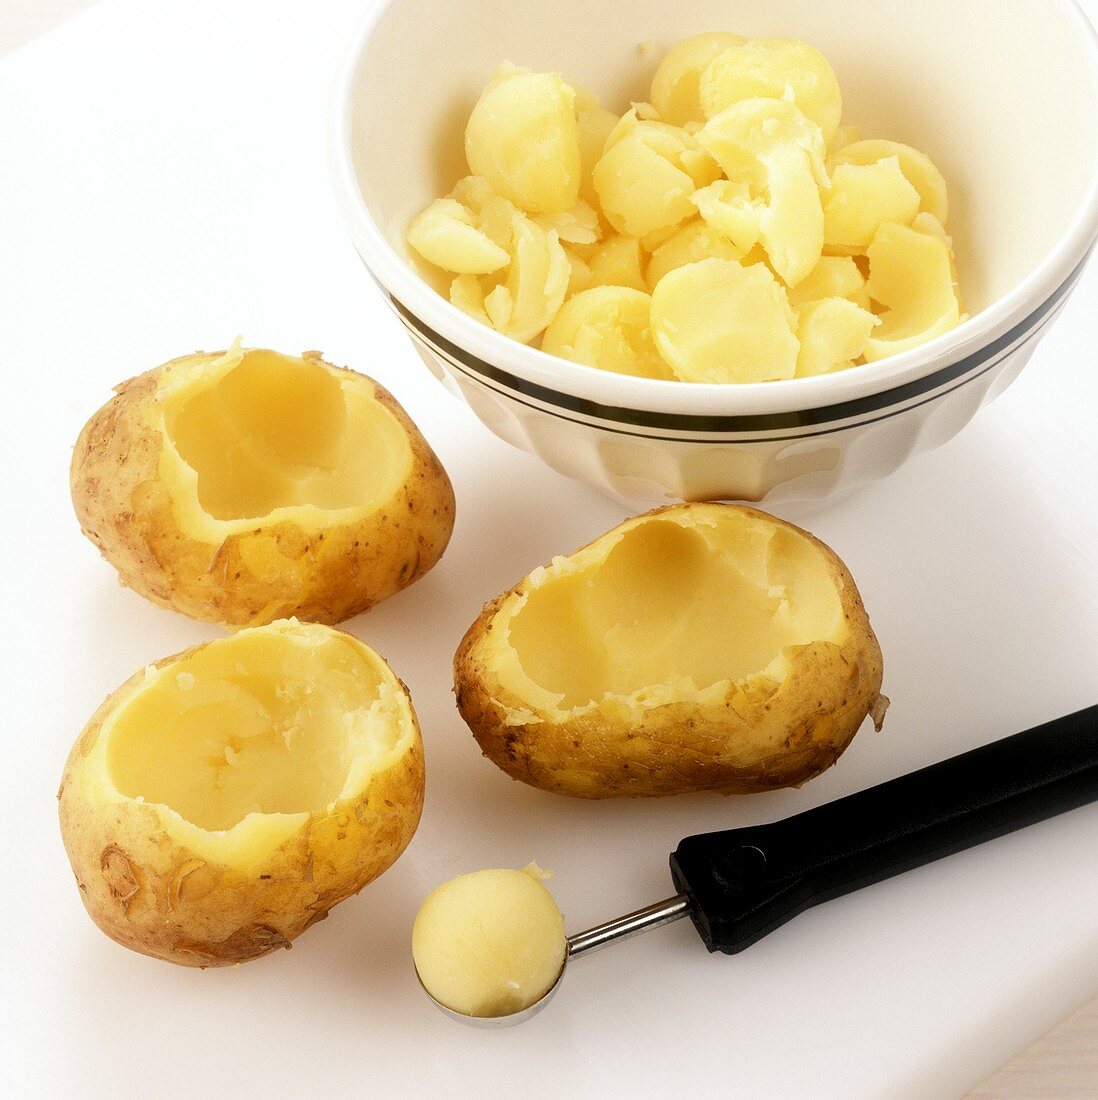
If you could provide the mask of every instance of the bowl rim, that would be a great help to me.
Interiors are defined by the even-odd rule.
[[[621,375],[562,359],[504,336],[463,312],[435,291],[395,249],[374,219],[359,188],[352,159],[353,88],[362,55],[378,24],[397,0],[372,0],[351,38],[335,78],[329,107],[327,143],[330,174],[347,230],[363,262],[400,312],[426,329],[427,333],[495,370],[496,380],[597,406],[650,412],[659,416],[720,418],[789,413],[848,404],[913,384],[948,365],[971,359],[999,338],[1023,328],[1051,300],[1067,293],[1098,237],[1098,156],[1086,193],[1071,222],[1035,268],[1010,291],[955,328],[907,352],[830,375],[778,381],[745,383],[687,383]],[[1084,44],[1096,105],[1098,101],[1098,35],[1078,0],[1050,0],[1074,21]]]

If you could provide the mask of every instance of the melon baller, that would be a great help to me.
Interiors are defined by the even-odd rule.
[[[446,1015],[473,1026],[495,1028],[521,1023],[543,1009],[557,991],[570,959],[689,916],[708,950],[734,955],[748,947],[805,909],[1088,803],[1098,799],[1098,706],[1091,707],[775,823],[691,836],[683,840],[669,859],[676,896],[569,937],[565,963],[553,986],[534,1004],[510,1015],[485,1018],[463,1015],[430,998]]]

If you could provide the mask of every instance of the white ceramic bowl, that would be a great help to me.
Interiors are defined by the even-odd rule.
[[[329,134],[334,180],[349,232],[362,258],[406,326],[428,367],[498,436],[535,454],[560,473],[594,483],[629,501],[717,498],[801,500],[826,496],[888,474],[914,453],[943,444],[1016,377],[1074,285],[1098,234],[1098,42],[1075,0],[843,0],[842,4],[807,0],[693,0],[675,5],[662,0],[557,0],[551,5],[510,0],[376,0],[369,9],[338,78]],[[661,50],[684,36],[711,29],[806,39],[823,50],[839,73],[846,117],[870,136],[893,137],[927,151],[951,186],[950,222],[970,321],[912,352],[830,376],[746,385],[688,384],[622,376],[564,361],[505,338],[452,307],[410,268],[403,235],[412,216],[466,173],[462,151],[463,124],[481,89],[502,59],[553,72],[596,90],[611,108],[644,98]]]

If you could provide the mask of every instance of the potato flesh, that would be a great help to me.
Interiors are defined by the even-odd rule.
[[[656,518],[629,528],[603,557],[574,570],[562,566],[533,588],[508,625],[508,641],[529,680],[559,697],[562,710],[586,706],[608,695],[627,696],[664,687],[697,692],[721,681],[738,681],[774,668],[786,648],[821,640],[840,640],[844,631],[840,597],[823,558],[807,539],[791,531],[734,516],[717,523],[691,526]]]
[[[830,298],[847,300],[866,314],[885,312],[864,287],[868,251],[881,225],[910,225],[951,245],[943,225],[948,207],[945,180],[926,154],[899,142],[864,138],[856,127],[841,124],[842,96],[835,74],[823,54],[804,42],[782,39],[750,40],[719,30],[686,38],[668,51],[653,77],[649,103],[637,102],[618,119],[590,91],[564,83],[562,76],[503,66],[478,100],[465,133],[467,158],[477,186],[473,195],[462,180],[450,195],[433,203],[410,226],[407,243],[434,267],[452,273],[448,282],[428,272],[427,279],[463,311],[504,335],[533,345],[569,300],[593,288],[615,285],[655,294],[659,282],[688,264],[713,259],[768,265],[791,309],[762,308],[765,341],[775,358],[764,362],[757,324],[733,335],[727,315],[695,307],[690,323],[709,329],[656,340],[657,351],[677,381],[748,383],[835,372],[905,350],[959,323],[963,314],[943,314],[919,335],[892,340],[879,330],[857,357],[845,355],[869,321],[843,304],[814,305]],[[824,259],[857,257],[858,288],[830,290],[825,283],[850,281]],[[613,355],[572,359],[619,373]],[[797,313],[811,302],[813,319],[806,323]],[[705,348],[700,370],[686,363]],[[666,378],[668,372],[627,372]],[[806,333],[813,347],[796,347]],[[684,358],[679,343],[696,349]]]
[[[230,830],[250,814],[272,815],[320,812],[342,796],[354,769],[367,769],[395,747],[405,727],[396,709],[400,701],[379,675],[352,647],[335,636],[321,642],[298,640],[280,632],[248,631],[210,644],[158,673],[116,713],[109,731],[107,770],[114,787],[126,798],[164,805],[207,832]]]
[[[660,354],[680,379],[703,382],[747,382],[783,379],[794,376],[799,344],[792,330],[795,320],[786,296],[773,274],[762,263],[746,267],[733,260],[707,259],[672,270],[656,286],[652,295],[651,317],[653,337]]]
[[[795,287],[812,269],[820,258],[824,242],[824,216],[819,187],[826,178],[824,167],[825,143],[822,131],[792,104],[780,99],[755,98],[737,102],[711,118],[697,136],[700,144],[714,157],[731,182],[747,186],[750,199],[759,202],[758,222],[759,236],[774,269],[790,287]]]
[[[117,789],[127,797],[165,804],[196,825],[207,830],[228,830],[249,814],[292,814],[322,810],[341,796],[354,763],[360,767],[394,748],[401,726],[388,720],[394,700],[377,672],[350,647],[335,639],[319,645],[288,641],[284,636],[253,633],[223,640],[177,663],[131,700],[116,717],[109,742],[108,769]]]
[[[737,102],[760,97],[791,101],[822,130],[826,140],[830,141],[838,129],[842,108],[840,88],[831,66],[819,51],[804,43],[790,40],[769,39],[749,41],[725,50],[711,61],[700,80],[700,99],[707,118],[711,118]]]
[[[868,249],[870,269],[867,288],[872,299],[886,308],[880,324],[867,345],[865,356],[871,361],[902,352],[927,341],[957,324],[960,317],[960,306],[955,287],[950,248],[941,237],[898,224],[882,225]]]
[[[575,114],[575,91],[556,74],[534,73],[509,67],[502,70],[474,107],[466,128],[465,149],[471,172],[486,179],[497,192],[528,212],[551,213],[568,209],[578,199],[581,177],[580,133]]]
[[[640,291],[648,291],[644,276],[645,257],[640,240],[636,238],[618,234],[613,234],[594,249],[587,261],[591,277],[590,287],[614,286],[625,287]]]
[[[555,984],[565,960],[567,948],[562,916],[551,895],[538,879],[537,869],[532,865],[527,870],[491,869],[460,876],[437,887],[422,904],[413,928],[412,945],[415,965],[422,984],[436,1000],[457,1012],[476,1017],[499,1017],[521,1011],[539,1000]]]
[[[648,293],[627,287],[611,285],[594,287],[568,301],[546,331],[541,348],[548,353],[617,373],[639,376],[670,379],[672,375],[657,353],[649,328],[650,300]]]
[[[728,32],[711,32],[693,36],[679,42],[668,51],[653,77],[650,96],[653,107],[665,121],[681,126],[691,122],[702,122],[705,116],[700,99],[699,85],[702,75],[712,60],[726,49],[743,44],[745,38]]]
[[[687,224],[672,237],[653,252],[645,274],[646,285],[651,291],[668,272],[688,264],[711,258],[735,260],[743,257],[740,249],[724,234],[715,229],[702,218]]]
[[[847,165],[872,165],[891,158],[896,158],[903,175],[919,194],[921,211],[928,213],[944,224],[948,216],[947,186],[941,173],[928,156],[920,151],[901,142],[879,140],[855,140],[833,147],[832,166]]]
[[[689,198],[695,189],[713,181],[718,174],[715,166],[684,130],[659,122],[640,120],[630,112],[608,138],[606,149],[593,171],[594,186],[604,214],[617,231],[635,237],[643,237],[662,231],[672,231],[696,213]]]
[[[808,302],[798,310],[798,330],[799,350],[797,364],[797,377],[809,377],[849,368],[857,358],[864,354],[874,330],[881,323],[875,315],[843,297],[835,296]]]
[[[831,172],[831,183],[824,201],[824,244],[844,252],[864,254],[879,227],[886,222],[908,225],[919,211],[920,195],[903,174],[898,157],[890,157],[869,165],[839,164]]]
[[[220,520],[262,518],[279,508],[310,505],[326,511],[363,506],[394,491],[407,463],[408,443],[396,422],[382,406],[341,385],[337,375],[317,363],[264,350],[247,351],[240,362],[199,389],[192,388],[165,403],[166,431],[181,459],[196,473],[198,505],[210,516]]]

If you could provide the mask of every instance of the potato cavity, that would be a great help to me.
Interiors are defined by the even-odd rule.
[[[653,75],[649,103],[634,103],[620,116],[600,106],[594,94],[554,73],[535,73],[504,62],[471,112],[464,136],[469,175],[420,214],[408,228],[408,245],[427,265],[424,276],[457,307],[499,332],[556,356],[604,370],[657,379],[712,383],[777,381],[835,372],[908,350],[958,324],[963,318],[945,220],[949,208],[945,180],[926,154],[896,141],[866,139],[842,121],[842,97],[837,77],[823,54],[803,42],[780,39],[747,40],[730,32],[711,32],[683,40],[669,50]],[[858,281],[846,291],[819,270],[835,259],[850,259]],[[627,288],[629,295],[585,297],[609,287]]]
[[[507,623],[507,638],[525,675],[539,687],[558,697],[561,710],[582,708],[607,696],[659,695],[664,688],[680,693],[701,692],[715,683],[741,680],[764,673],[779,681],[783,677],[783,651],[819,640],[841,641],[845,633],[840,596],[825,561],[807,539],[792,530],[764,524],[733,512],[720,520],[696,524],[660,518],[641,519],[610,542],[603,540],[533,576],[529,593]]]
[[[407,439],[390,412],[357,389],[342,384],[338,373],[317,362],[259,349],[227,355],[222,369],[212,369],[164,398],[165,430],[179,457],[195,473],[198,505],[208,516],[221,521],[254,520],[283,508],[311,506],[325,512],[362,507],[393,493],[409,462]]]
[[[216,641],[159,670],[149,669],[145,683],[117,712],[108,731],[107,774],[120,794],[130,799],[165,805],[204,831],[230,830],[248,815],[318,813],[359,787],[409,733],[407,706],[383,675],[348,638],[315,626],[283,623]]]

